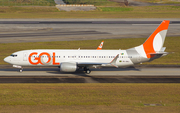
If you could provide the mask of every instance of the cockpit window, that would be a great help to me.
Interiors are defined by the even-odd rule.
[[[13,54],[9,56],[16,57],[18,56],[14,54]]]

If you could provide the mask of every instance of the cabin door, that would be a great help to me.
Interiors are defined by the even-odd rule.
[[[27,53],[25,51],[23,54],[23,61],[27,61]]]

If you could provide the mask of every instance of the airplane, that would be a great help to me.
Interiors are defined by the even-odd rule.
[[[80,68],[84,68],[84,71],[88,74],[92,73],[91,72],[90,67],[105,67],[107,66],[119,68],[118,67],[130,66],[141,63],[145,62],[149,62],[155,59],[159,58],[168,54],[168,52],[165,52],[166,47],[163,47],[163,46],[167,32],[170,21],[169,20],[165,20],[161,22],[161,23],[158,27],[149,37],[144,43],[138,46],[129,49],[123,50],[83,50],[79,49],[75,50],[71,49],[42,49],[28,50],[24,50],[13,53],[9,56],[5,58],[4,57],[4,61],[8,63],[13,65],[13,67],[21,69],[18,71],[22,72],[23,68],[21,67],[26,66],[57,66],[61,72],[74,72],[78,69]]]
[[[102,50],[103,45],[104,41],[102,41],[98,47],[97,50]]]
[[[102,41],[99,46],[98,46],[96,50],[102,50],[103,45],[104,41]],[[79,49],[80,49],[80,48],[79,47]]]

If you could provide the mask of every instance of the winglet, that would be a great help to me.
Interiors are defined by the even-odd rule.
[[[117,68],[118,68],[118,65],[117,67],[116,62],[119,56],[119,53],[110,63],[111,65]]]
[[[102,50],[102,47],[104,42],[103,40],[99,46],[98,46],[97,50]]]

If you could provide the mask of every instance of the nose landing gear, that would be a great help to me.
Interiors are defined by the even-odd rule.
[[[13,67],[21,69],[18,71],[20,72],[24,71],[23,70],[22,66],[14,65],[13,66]]]
[[[21,74],[23,72],[23,68],[22,67],[19,71]]]

